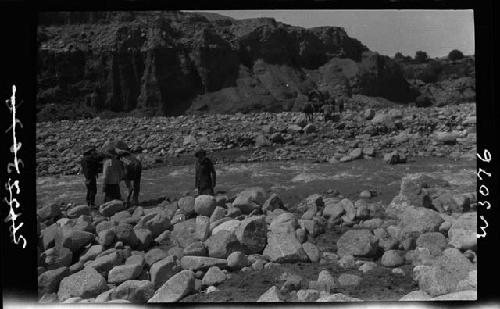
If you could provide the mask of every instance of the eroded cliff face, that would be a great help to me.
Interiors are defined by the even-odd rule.
[[[39,48],[38,59],[38,119],[83,117],[88,114],[110,111],[118,113],[132,112],[144,115],[177,115],[188,112],[230,112],[265,110],[289,110],[297,107],[311,89],[318,89],[333,94],[341,90],[336,86],[348,79],[353,86],[355,93],[385,97],[391,100],[405,102],[412,100],[414,96],[397,65],[389,58],[370,53],[363,44],[347,35],[342,27],[323,27],[307,29],[283,24],[269,18],[238,20],[227,18],[208,18],[200,14],[177,12],[74,12],[70,13],[41,13],[38,32]]]

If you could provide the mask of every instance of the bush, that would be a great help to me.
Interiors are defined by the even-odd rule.
[[[427,62],[428,58],[428,56],[426,52],[422,51],[417,51],[415,55],[415,61],[419,63],[422,63]]]
[[[448,55],[448,59],[452,61],[453,61],[465,58],[464,57],[464,54],[460,51],[456,49],[453,49]]]

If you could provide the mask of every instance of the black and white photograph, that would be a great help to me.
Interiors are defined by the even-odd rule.
[[[3,277],[14,268],[2,259],[2,282],[30,281],[32,306],[88,303],[150,305],[175,302],[206,304],[270,302],[305,304],[319,302],[337,304],[359,302],[360,306],[389,302],[401,305],[480,304],[482,291],[490,306],[495,288],[477,280],[496,277],[495,257],[489,248],[499,241],[494,217],[496,180],[493,164],[496,160],[494,99],[492,23],[484,9],[462,4],[458,7],[337,8],[323,0],[321,7],[213,9],[130,8],[76,9],[34,8],[23,54],[30,72],[15,74],[31,80],[26,83],[2,75],[4,125],[2,171],[2,251],[16,250],[12,261],[25,253],[32,264],[24,270],[33,273],[24,279]]]

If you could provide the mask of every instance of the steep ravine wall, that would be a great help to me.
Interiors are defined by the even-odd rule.
[[[241,20],[223,19],[210,20],[198,14],[177,12],[86,12],[54,13],[41,13],[38,34],[39,41],[38,66],[38,98],[37,105],[39,121],[49,117],[62,118],[71,111],[79,118],[83,113],[116,112],[132,112],[148,115],[177,115],[198,109],[208,112],[231,112],[261,110],[280,110],[293,108],[294,103],[313,89],[326,88],[313,79],[311,75],[324,75],[320,69],[336,59],[350,59],[357,68],[356,76],[346,77],[342,70],[328,73],[338,76],[335,80],[350,79],[356,92],[373,96],[382,96],[394,101],[405,102],[412,100],[414,96],[398,65],[387,57],[370,53],[362,43],[350,37],[340,27],[322,27],[307,29],[286,25],[269,18]],[[335,85],[329,85],[325,90],[333,95]]]

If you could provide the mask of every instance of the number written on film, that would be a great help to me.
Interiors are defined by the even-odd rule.
[[[487,211],[492,207],[489,201],[485,200],[489,195],[489,190],[487,186],[482,182],[479,188],[479,194],[481,195],[480,200],[477,201],[480,206],[485,206]],[[486,230],[488,226],[488,223],[484,216],[479,216],[481,222],[479,226],[482,232],[477,234],[477,238],[484,238],[487,234]],[[481,182],[487,179],[491,179],[492,174],[487,172],[484,168],[478,168],[477,176]],[[486,149],[485,149],[482,157],[478,152],[477,156],[481,161],[489,164],[492,160],[492,156],[490,152]]]

